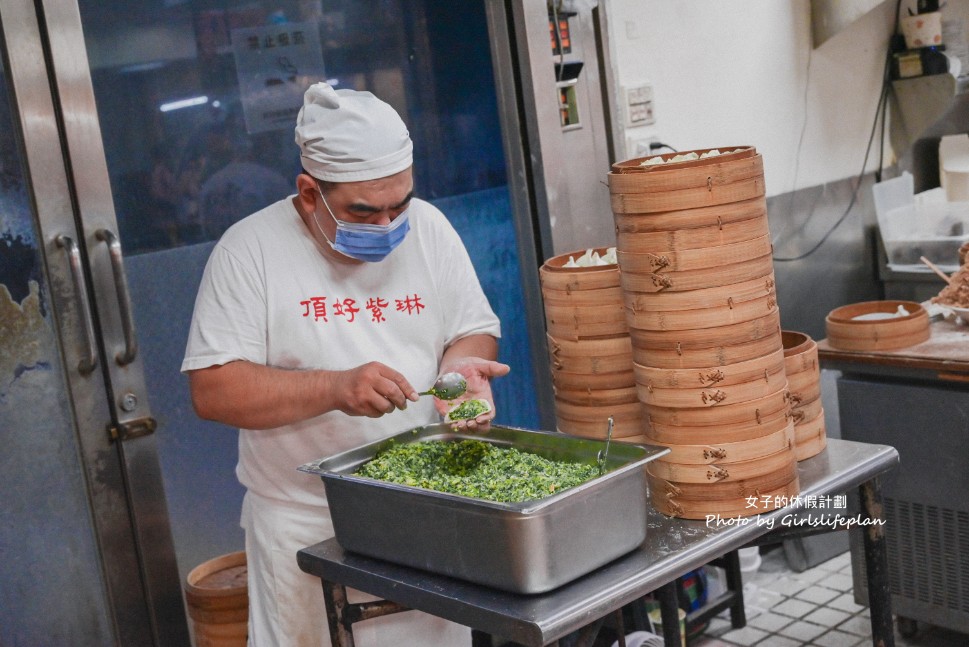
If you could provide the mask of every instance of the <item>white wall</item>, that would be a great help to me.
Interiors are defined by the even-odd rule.
[[[887,46],[894,19],[895,2],[886,1],[817,48],[812,50],[810,0],[601,0],[607,12],[615,77],[618,86],[646,81],[653,85],[656,124],[627,130],[627,135],[655,137],[679,150],[754,145],[763,156],[768,197],[859,175],[878,102]],[[877,150],[873,150],[866,167],[871,171],[877,166]]]

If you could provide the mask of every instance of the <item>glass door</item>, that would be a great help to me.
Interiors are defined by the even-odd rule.
[[[43,130],[61,175],[32,170],[23,177],[28,192],[60,187],[57,227],[49,228],[38,205],[36,240],[58,292],[64,292],[66,323],[54,330],[67,355],[67,408],[79,409],[74,381],[102,384],[97,444],[81,452],[93,500],[101,493],[100,470],[108,455],[115,455],[132,533],[127,539],[99,539],[95,514],[95,540],[106,555],[132,550],[145,559],[135,563],[118,562],[117,571],[141,573],[140,585],[154,603],[156,581],[176,590],[190,569],[211,557],[243,547],[238,521],[242,492],[233,474],[237,455],[235,430],[195,418],[180,365],[197,286],[213,243],[230,224],[292,192],[300,166],[292,128],[304,88],[324,78],[338,87],[373,91],[401,112],[415,142],[415,193],[440,207],[463,238],[503,330],[499,359],[513,366],[511,375],[494,382],[500,424],[540,428],[539,382],[546,369],[543,338],[525,323],[535,318],[538,268],[523,236],[533,224],[515,222],[513,205],[524,198],[509,187],[484,2],[444,3],[431,0],[204,0],[1,0],[4,38],[25,43],[36,56],[35,83],[51,95]],[[87,293],[92,325],[88,334],[82,302],[68,299]],[[76,254],[55,244],[65,230],[77,245]],[[33,31],[19,32],[14,14],[34,24]],[[167,558],[166,536],[172,538],[178,566]],[[116,624],[145,625],[135,616]],[[103,514],[117,507],[93,505]],[[74,258],[81,272],[68,273]],[[91,366],[81,365],[88,347]],[[23,106],[16,114],[35,115]]]

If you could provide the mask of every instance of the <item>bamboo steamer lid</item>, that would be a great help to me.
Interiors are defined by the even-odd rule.
[[[545,304],[545,315],[548,334],[556,338],[577,340],[587,338],[618,336],[628,334],[625,309],[620,300],[598,306],[587,307],[577,306],[560,306],[547,302]]]
[[[594,374],[586,373],[576,373],[554,369],[551,373],[554,387],[562,389],[609,389],[629,387],[635,388],[636,379],[633,371],[624,371]]]
[[[726,481],[737,481],[765,475],[786,469],[790,470],[792,465],[797,463],[794,454],[789,447],[785,448],[772,454],[749,460],[728,463],[722,462],[707,464],[670,463],[666,459],[668,455],[656,459],[647,464],[647,472],[658,478],[678,483],[708,484]]]
[[[739,462],[763,457],[795,447],[795,434],[793,421],[789,420],[784,427],[764,436],[743,441],[698,444],[664,443],[652,437],[649,432],[642,436],[644,443],[669,447],[671,451],[665,458],[674,463],[691,464],[709,464],[717,462]]]
[[[908,301],[889,301],[864,302],[842,306],[831,311],[826,319],[826,330],[829,344],[834,348],[852,351],[887,350],[907,347],[927,340],[930,335],[928,314],[919,303]],[[877,313],[894,314],[901,305],[911,314],[906,316],[875,320],[859,320],[854,317]]]
[[[784,507],[790,503],[799,493],[799,483],[796,475],[789,483],[776,489],[767,491],[755,490],[746,496],[722,501],[707,500],[695,501],[679,498],[674,495],[664,492],[662,487],[650,482],[651,502],[658,511],[668,516],[689,519],[706,519],[711,516],[718,516],[722,518],[737,517],[746,517]]]
[[[706,349],[742,344],[769,338],[774,339],[774,346],[781,346],[779,313],[775,310],[763,316],[752,320],[710,328],[683,330],[661,331],[643,330],[631,328],[629,332],[633,349],[664,350],[680,352],[689,350]],[[709,362],[701,365],[720,364],[720,362]],[[772,347],[767,353],[777,349]],[[655,365],[645,361],[645,365]]]
[[[635,234],[673,232],[683,231],[687,235],[700,234],[699,229],[716,226],[721,229],[732,224],[748,230],[748,234],[741,240],[748,240],[765,234],[758,233],[762,222],[767,220],[766,200],[762,197],[712,206],[657,212],[636,213],[632,212],[614,212],[613,217],[617,232]],[[647,252],[664,251],[666,247],[626,249],[617,245],[617,249],[629,252]]]
[[[760,415],[758,420],[709,425],[680,425],[658,422],[649,417],[650,407],[647,407],[646,419],[649,438],[665,447],[679,444],[688,445],[704,445],[740,442],[758,439],[781,431],[794,421],[787,409]]]
[[[767,234],[752,239],[730,244],[675,251],[637,252],[617,251],[618,264],[621,272],[643,274],[686,271],[702,269],[706,270],[712,267],[736,263],[738,259],[752,259],[771,253],[772,249],[770,238]]]
[[[702,366],[731,364],[755,359],[781,348],[780,335],[767,335],[760,339],[740,344],[732,344],[713,348],[691,349],[677,348],[673,350],[640,348],[633,344],[632,349],[632,358],[635,363],[663,368],[690,368]],[[630,335],[635,333],[631,330]]]
[[[741,220],[725,220],[721,214],[708,225],[679,229],[644,230],[641,221],[649,216],[641,214],[615,214],[617,250],[652,253],[664,251],[675,251],[717,246],[740,242],[769,234],[768,220],[766,216],[766,203],[762,201],[762,206],[756,210],[746,209],[742,214],[745,218]],[[725,205],[716,209],[728,209],[732,205]]]
[[[765,277],[773,273],[772,255],[768,253],[761,256],[725,265],[708,267],[703,269],[645,274],[639,274],[624,272],[620,273],[620,283],[624,291],[649,293],[690,291],[735,284]]]
[[[767,373],[786,372],[785,359],[781,348],[770,353],[744,362],[725,365],[683,369],[669,369],[646,366],[637,363],[633,364],[635,378],[637,383],[655,388],[696,388],[743,383],[762,377]]]
[[[587,406],[593,405],[598,406],[607,406],[637,402],[637,389],[635,385],[628,387],[605,389],[594,389],[590,388],[570,389],[554,388],[556,399],[573,404]]]
[[[715,407],[691,408],[677,408],[654,406],[646,406],[646,414],[650,423],[683,427],[702,427],[713,426],[723,428],[724,425],[735,424],[745,425],[758,424],[779,414],[786,415],[790,413],[790,396],[786,390],[781,390],[753,400]]]
[[[685,330],[715,327],[754,320],[777,310],[777,303],[775,295],[769,294],[758,298],[739,301],[730,301],[718,307],[690,310],[646,310],[636,311],[626,308],[626,317],[627,329],[663,331],[668,330]]]
[[[628,335],[606,338],[570,340],[547,336],[549,356],[553,374],[557,371],[594,375],[627,372],[632,370],[631,341]]]
[[[649,406],[676,408],[717,408],[759,399],[779,391],[787,391],[787,379],[782,368],[776,372],[764,374],[753,380],[731,385],[718,385],[701,388],[677,388],[667,389],[653,388],[647,385],[637,384],[636,388],[640,401]]]

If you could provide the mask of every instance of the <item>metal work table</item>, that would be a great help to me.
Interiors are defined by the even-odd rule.
[[[849,351],[833,348],[825,339],[817,342],[821,367],[842,371],[837,384],[841,437],[857,441],[889,444],[898,450],[902,463],[883,484],[883,501],[886,520],[886,548],[892,603],[901,635],[916,633],[918,621],[969,634],[969,569],[965,566],[969,548],[969,536],[966,532],[969,504],[963,494],[969,490],[969,472],[965,470],[966,443],[969,439],[969,327],[948,320],[930,323],[930,339],[912,346],[891,350]],[[856,599],[865,594],[864,557],[857,537],[851,535],[852,569]]]
[[[353,647],[352,622],[412,608],[472,627],[474,644],[490,644],[493,635],[531,647],[554,646],[561,637],[597,623],[648,593],[658,591],[662,606],[664,633],[668,645],[680,643],[673,582],[686,573],[746,545],[766,543],[770,533],[817,532],[817,527],[792,527],[783,520],[797,508],[790,506],[727,525],[708,524],[704,521],[669,518],[649,508],[647,538],[638,549],[577,580],[548,593],[536,595],[513,594],[345,552],[333,538],[298,551],[299,568],[322,579],[333,645]],[[851,518],[881,519],[879,475],[891,470],[898,462],[898,453],[890,446],[829,439],[826,451],[799,464],[800,492],[797,507],[808,497],[841,495],[858,486],[861,494],[862,513]],[[886,576],[882,525],[870,525],[864,535],[874,644],[893,645],[891,603]],[[383,602],[354,605],[346,603],[346,586],[383,598]]]

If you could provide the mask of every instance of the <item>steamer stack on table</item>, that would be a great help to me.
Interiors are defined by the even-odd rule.
[[[617,234],[617,252],[623,299],[631,342],[637,391],[647,419],[642,436],[630,440],[668,446],[673,451],[647,466],[652,500],[657,509],[671,516],[704,519],[708,515],[745,516],[787,505],[799,492],[795,451],[795,432],[776,295],[767,218],[762,159],[753,147],[740,147],[710,157],[707,150],[694,152],[704,158],[681,161],[674,155],[664,155],[662,164],[643,165],[643,158],[614,165],[608,178]]]
[[[608,417],[614,417],[613,438],[621,439],[642,434],[642,407],[637,398],[636,383],[632,364],[631,345],[623,308],[618,266],[614,263],[587,267],[565,267],[570,258],[579,260],[587,251],[583,250],[550,258],[539,268],[546,318],[549,357],[555,395],[557,426],[563,433],[605,439]],[[606,256],[607,249],[589,250],[597,255]]]

